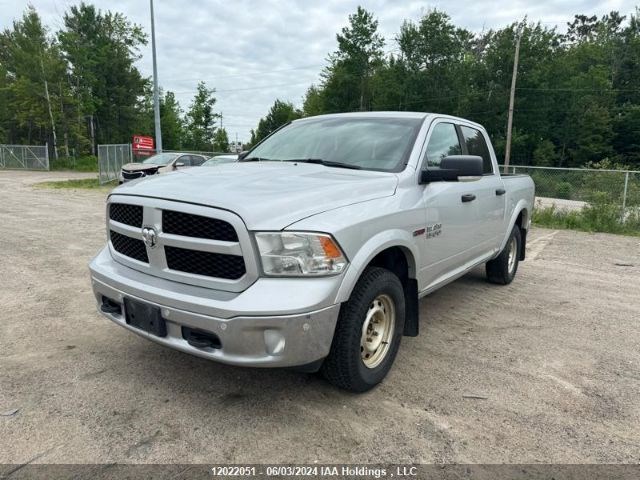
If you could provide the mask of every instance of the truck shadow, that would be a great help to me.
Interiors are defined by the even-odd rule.
[[[161,391],[161,396],[175,400],[181,396],[183,402],[189,398],[193,401],[203,402],[200,408],[213,407],[227,409],[244,408],[250,405],[255,409],[260,405],[271,405],[284,399],[308,399],[327,398],[341,399],[360,396],[336,389],[323,380],[319,374],[304,374],[291,369],[265,369],[229,366],[172,350],[142,339],[140,341],[126,342],[120,345],[128,351],[116,357],[114,361],[126,360],[126,364],[112,365],[113,370],[126,374],[132,383],[144,383],[152,379],[153,387]],[[432,341],[431,335],[440,331],[439,325],[452,322],[459,323],[456,311],[465,312],[476,297],[481,297],[486,290],[494,287],[486,282],[483,269],[476,269],[463,277],[422,299],[420,303],[421,321],[421,335],[416,338],[405,338],[400,352],[401,356],[418,346]]]
[[[467,331],[483,321],[479,308],[488,314],[496,295],[488,293],[496,287],[487,283],[482,269],[477,269],[421,300],[421,335],[415,338],[405,337],[393,368],[384,382],[368,393],[354,394],[337,389],[317,374],[305,374],[283,369],[259,369],[228,366],[173,350],[132,335],[116,326],[110,326],[114,349],[98,350],[100,370],[79,380],[87,391],[106,387],[115,394],[97,397],[91,411],[118,411],[117,416],[110,416],[111,429],[124,432],[133,440],[126,454],[127,459],[141,461],[158,449],[199,445],[217,458],[229,461],[245,458],[257,458],[274,439],[287,449],[303,448],[311,458],[329,459],[350,457],[365,460],[371,458],[362,448],[363,443],[373,442],[395,456],[400,443],[406,459],[434,459],[418,446],[425,441],[447,458],[451,456],[449,434],[441,426],[448,413],[462,407],[454,402],[459,397],[460,378],[451,378],[452,364],[459,373],[473,371],[478,359]]]

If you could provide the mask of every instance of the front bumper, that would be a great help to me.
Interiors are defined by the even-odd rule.
[[[159,278],[139,272],[115,262],[106,247],[90,264],[93,290],[98,304],[98,311],[115,323],[157,343],[188,353],[232,365],[258,367],[287,367],[307,365],[328,356],[340,306],[334,302],[343,276],[315,279],[260,279],[242,293],[225,292],[187,285]],[[124,298],[134,299],[160,308],[167,325],[167,336],[159,337],[128,325],[125,320]],[[182,326],[214,334],[220,339],[220,348],[207,347],[199,348],[192,346],[183,336]],[[104,298],[120,305],[120,312],[105,313],[100,308]]]
[[[142,179],[147,177],[156,175],[160,173],[160,170],[142,170],[126,171],[121,170],[119,174],[119,182],[120,184]]]

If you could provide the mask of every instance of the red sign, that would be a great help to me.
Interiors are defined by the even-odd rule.
[[[154,142],[154,138],[149,136],[134,135],[132,141],[132,146],[133,150],[154,150],[155,147]]]

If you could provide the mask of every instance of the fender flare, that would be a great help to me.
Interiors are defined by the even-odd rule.
[[[402,249],[407,261],[409,278],[417,279],[417,267],[419,259],[419,252],[415,244],[415,239],[406,231],[398,229],[393,229],[382,232],[369,239],[358,251],[351,261],[336,296],[335,303],[342,303],[348,300],[357,282],[367,265],[381,252],[389,248],[398,247]]]
[[[520,213],[524,211],[526,216],[523,223],[523,229],[528,230],[529,228],[531,216],[530,211],[529,205],[527,201],[522,198],[517,204],[514,209],[507,228],[505,234],[505,236],[502,242],[498,251],[498,255],[504,249],[508,240],[512,230]]]

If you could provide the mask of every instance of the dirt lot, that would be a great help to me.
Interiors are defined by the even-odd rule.
[[[404,340],[394,368],[385,382],[370,393],[355,396],[335,389],[316,376],[283,371],[233,368],[175,352],[139,338],[96,314],[86,264],[104,243],[104,191],[43,190],[30,185],[51,178],[71,178],[70,174],[13,172],[0,172],[0,308],[0,412],[19,409],[13,416],[0,416],[0,463],[171,462],[325,462],[594,463],[640,462],[640,238],[535,229],[531,234],[529,256],[511,286],[501,288],[486,283],[481,269],[421,301],[422,335]],[[487,399],[469,399],[462,395],[479,395]]]

